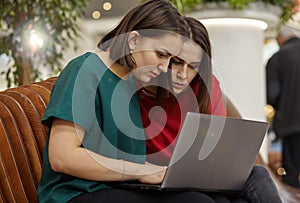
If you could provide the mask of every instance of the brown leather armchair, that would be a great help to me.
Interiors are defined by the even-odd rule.
[[[43,150],[46,142],[47,128],[41,124],[41,118],[45,110],[49,100],[51,90],[56,78],[50,78],[44,81],[30,84],[14,88],[10,88],[4,91],[0,92],[0,178],[0,203],[5,202],[28,202],[33,203],[37,202],[37,186],[40,178],[42,167],[42,160]]]

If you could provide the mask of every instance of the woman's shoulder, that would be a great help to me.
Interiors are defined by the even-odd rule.
[[[63,70],[62,70],[58,79],[63,78],[77,77],[79,73],[80,74],[89,72],[92,73],[88,75],[91,75],[97,73],[100,69],[105,70],[107,69],[100,58],[94,53],[92,52],[87,52],[74,58],[69,61]]]
[[[86,60],[86,59],[92,55],[94,54],[91,52],[86,52],[82,54],[71,59],[69,63],[79,63]]]
[[[219,84],[219,81],[215,75],[212,75],[212,83],[217,84]]]
[[[104,65],[102,61],[96,53],[91,52],[87,52],[74,58],[70,60],[71,61],[67,64],[66,69],[69,66],[80,66],[80,67],[86,63],[91,62],[91,63],[96,65],[99,66],[99,64]]]

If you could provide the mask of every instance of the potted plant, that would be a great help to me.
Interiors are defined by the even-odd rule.
[[[42,66],[50,69],[52,73],[60,71],[60,69],[64,53],[67,49],[71,47],[76,49],[76,39],[80,34],[80,30],[76,20],[83,16],[89,1],[85,0],[67,1],[55,0],[51,1],[47,0],[32,1],[24,0],[2,0],[0,3],[0,55],[5,55],[12,63],[4,70],[0,70],[0,74],[6,75],[7,85],[9,88],[12,84],[21,85],[36,80],[40,75],[39,68]]]
[[[296,0],[170,0],[180,11],[184,13],[187,12],[194,10],[195,8],[199,9],[199,5],[203,5],[211,3],[221,4],[226,3],[230,5],[231,9],[236,10],[241,10],[247,8],[251,3],[258,2],[263,2],[261,3],[272,5],[277,7],[280,8],[280,15],[279,13],[280,23],[282,24],[286,23],[290,18],[291,20],[293,16],[298,9]],[[205,9],[205,6],[202,6],[201,8]]]

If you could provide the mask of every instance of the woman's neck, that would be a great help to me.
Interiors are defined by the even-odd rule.
[[[145,86],[143,87],[154,95],[156,95],[157,91],[157,86],[153,85],[147,85],[149,86]]]
[[[110,57],[110,52],[108,51],[100,51],[102,50],[96,52],[96,53],[98,56],[103,62],[111,72],[112,72],[120,78],[127,80],[128,75],[132,70],[133,69],[126,66],[122,66],[114,62]]]
[[[157,82],[158,81],[154,80],[149,81],[151,82],[145,83],[135,78],[138,88],[144,89],[153,95],[156,95],[157,91]]]

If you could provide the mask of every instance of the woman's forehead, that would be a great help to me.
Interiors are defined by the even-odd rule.
[[[164,35],[158,38],[156,38],[156,42],[155,45],[156,49],[160,50],[164,50],[170,54],[175,56],[179,54],[182,48],[183,42],[181,37],[179,36],[181,35],[171,34],[166,34],[168,35]]]
[[[171,34],[166,34],[161,36],[153,38],[143,38],[149,42],[147,43],[146,43],[147,49],[158,50],[166,52],[171,55],[175,56],[179,54],[182,48],[183,42],[181,37],[179,36],[181,35]]]
[[[178,56],[180,58],[185,61],[189,63],[196,63],[201,61],[202,55],[203,52],[201,47],[192,41],[190,40],[183,43],[182,48]]]

